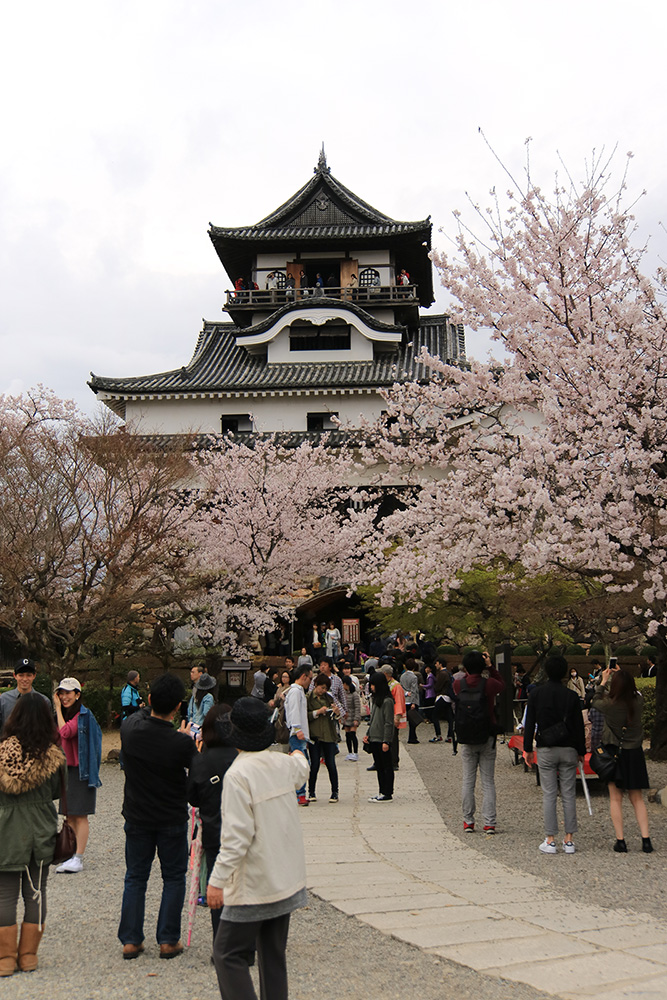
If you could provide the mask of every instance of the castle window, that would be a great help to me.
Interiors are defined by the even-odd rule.
[[[338,414],[327,411],[325,412],[313,412],[307,414],[307,432],[322,432],[337,429],[337,424],[333,422],[332,418],[337,418]]]
[[[232,434],[247,433],[253,430],[251,414],[225,414],[220,417],[221,423],[221,434]]]
[[[319,327],[309,323],[294,323],[290,328],[290,351],[335,351],[350,350],[351,343],[349,325],[340,323],[328,323]]]
[[[359,287],[371,287],[380,285],[380,272],[373,268],[366,268],[359,273]]]

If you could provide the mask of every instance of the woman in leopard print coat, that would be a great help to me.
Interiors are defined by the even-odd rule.
[[[49,865],[53,859],[57,827],[57,812],[53,801],[60,795],[62,774],[66,775],[66,764],[63,752],[57,744],[58,734],[48,703],[37,693],[28,693],[19,698],[5,726],[0,744],[0,841],[2,848],[0,859],[0,976],[9,976],[18,969],[32,972],[37,966],[37,952],[46,913],[46,884]],[[22,894],[25,912],[19,941],[17,930],[17,905]]]

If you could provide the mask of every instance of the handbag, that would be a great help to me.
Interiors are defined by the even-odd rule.
[[[73,828],[67,821],[67,797],[63,773],[61,769],[60,779],[61,789],[60,801],[63,809],[64,809],[63,822],[60,830],[57,832],[54,849],[54,855],[51,864],[58,865],[73,857],[76,852],[77,845],[75,832]]]
[[[410,705],[407,712],[407,717],[411,724],[415,727],[425,722],[425,718],[419,710],[415,705]]]
[[[597,774],[600,779],[607,782],[615,780],[619,765],[619,758],[622,747],[624,735],[627,727],[624,727],[622,733],[619,745],[614,752],[605,746],[598,746],[591,752],[590,761],[589,761],[591,769]],[[613,730],[610,731],[616,736]]]

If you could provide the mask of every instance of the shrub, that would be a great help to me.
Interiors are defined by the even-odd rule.
[[[658,651],[656,647],[651,645],[644,645],[640,650],[639,655],[643,657],[653,656],[657,658],[658,654]]]
[[[641,693],[644,700],[644,704],[642,720],[645,738],[650,738],[655,724],[656,712],[655,685],[655,678],[635,678],[637,688]]]
[[[120,698],[121,694],[121,688],[114,688],[110,693],[109,686],[100,681],[90,680],[83,685],[82,700],[86,707],[91,711],[102,728],[108,728],[111,724],[115,715],[120,712],[121,708]]]
[[[50,677],[46,674],[38,673],[35,678],[33,685],[33,689],[51,699],[53,694],[53,683]]]
[[[437,654],[441,656],[452,655],[458,655],[459,651],[458,647],[450,644],[446,644],[438,647],[437,650]]]
[[[525,645],[520,645],[515,648],[513,654],[515,656],[529,656],[536,655],[536,651],[534,646],[529,644],[523,644]]]
[[[565,651],[565,656],[585,656],[586,652],[584,648],[577,644],[566,646]]]
[[[597,657],[605,655],[605,649],[604,644],[598,642],[593,644],[589,649],[588,654],[590,656]]]
[[[633,657],[637,655],[636,649],[634,646],[627,644],[622,644],[614,649],[614,655],[618,657],[627,656],[633,656]]]

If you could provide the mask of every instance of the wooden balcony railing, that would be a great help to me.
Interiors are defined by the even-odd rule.
[[[373,285],[358,287],[326,287],[268,289],[253,289],[226,291],[225,310],[277,308],[282,305],[296,303],[304,300],[313,301],[321,298],[334,299],[372,306],[410,304],[417,301],[417,285]]]

